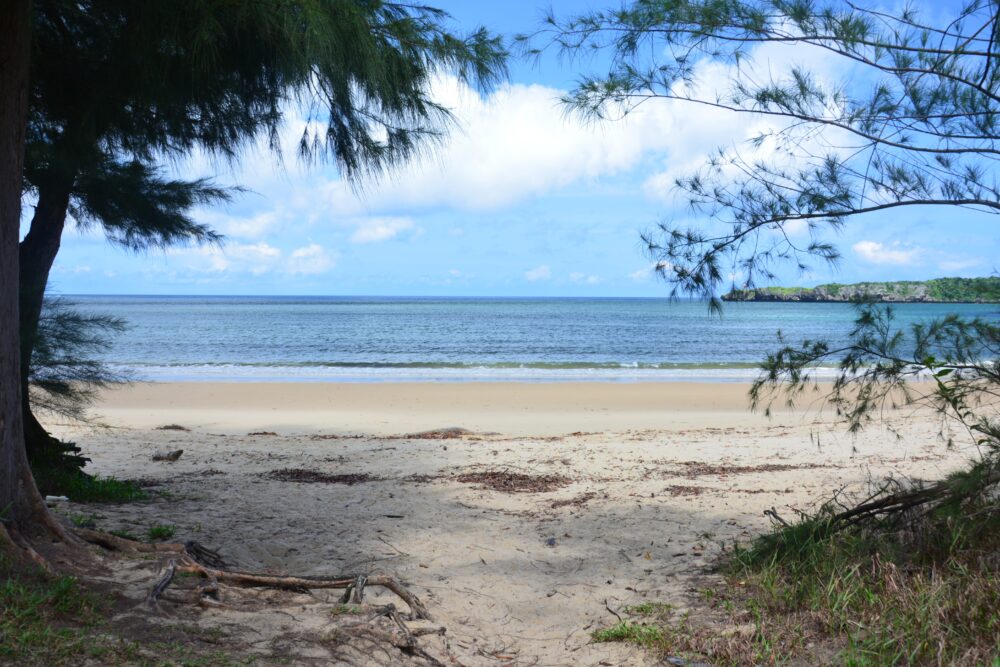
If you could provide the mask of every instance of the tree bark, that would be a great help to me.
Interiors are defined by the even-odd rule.
[[[30,3],[26,0],[3,0],[0,11],[0,33],[5,37],[0,43],[0,328],[0,447],[0,510],[6,523],[20,522],[25,492],[20,468],[27,464],[20,444],[23,437],[20,397],[20,358],[18,322],[18,244],[29,69]]]
[[[20,383],[18,240],[20,231],[22,180],[29,85],[31,0],[0,0],[0,102],[0,514],[5,539],[16,534],[29,535],[44,531],[46,526],[54,524],[38,492],[31,474],[23,444],[23,430]]]
[[[29,461],[45,465],[79,470],[87,459],[70,455],[58,440],[49,435],[32,412],[30,402],[30,370],[46,288],[51,270],[59,250],[70,198],[72,178],[52,179],[39,187],[38,200],[29,230],[19,247],[19,268],[20,360],[21,395],[25,446]]]

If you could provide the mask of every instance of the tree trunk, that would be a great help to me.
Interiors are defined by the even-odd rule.
[[[72,183],[53,183],[47,182],[39,187],[38,200],[29,230],[19,247],[20,277],[19,296],[21,348],[21,371],[23,382],[26,386],[46,288],[52,266],[59,250],[67,213]]]
[[[29,460],[32,464],[76,470],[80,470],[86,462],[85,458],[75,455],[79,448],[68,448],[44,429],[31,410],[29,381],[31,360],[36,341],[45,292],[51,270],[59,249],[68,209],[72,178],[53,179],[39,187],[39,197],[28,233],[20,243],[19,252],[20,267],[19,278],[21,393],[25,446]]]
[[[19,548],[12,555],[20,559],[26,556],[39,557],[28,542],[69,541],[67,534],[49,513],[34,483],[24,450],[20,382],[20,360],[18,304],[18,245],[20,226],[22,179],[29,86],[31,0],[0,0],[0,94],[0,520],[0,547],[17,544]]]

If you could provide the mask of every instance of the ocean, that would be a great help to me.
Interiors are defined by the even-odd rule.
[[[791,342],[818,338],[843,343],[851,328],[855,312],[849,303],[728,303],[721,317],[709,313],[705,302],[642,298],[243,297],[201,296],[67,296],[80,310],[123,317],[129,329],[114,338],[103,356],[113,367],[129,369],[139,381],[647,381],[682,380],[744,381],[755,377],[757,363],[777,347],[778,330]],[[1000,306],[993,304],[898,304],[894,306],[900,326],[952,312],[1000,320]]]

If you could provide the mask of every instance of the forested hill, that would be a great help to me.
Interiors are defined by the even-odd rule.
[[[869,282],[850,284],[826,284],[811,288],[787,287],[772,287],[747,290],[733,290],[721,298],[727,301],[790,301],[813,302],[845,302],[857,299],[870,299],[883,302],[996,303],[1000,303],[1000,276],[979,278],[942,278],[923,281]]]

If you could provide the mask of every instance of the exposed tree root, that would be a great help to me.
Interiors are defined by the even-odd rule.
[[[363,630],[364,634],[371,638],[394,646],[405,653],[419,657],[435,667],[445,667],[445,664],[423,649],[417,640],[419,636],[430,634],[444,634],[444,628],[419,628],[410,630],[393,604],[389,604],[373,610],[374,614],[364,621],[339,627],[337,633],[350,633],[354,631]],[[399,632],[395,633],[381,630],[369,624],[379,617],[385,617],[392,621]]]
[[[329,577],[285,576],[255,573],[226,569],[226,564],[218,553],[195,542],[164,544],[148,544],[88,529],[79,529],[75,532],[84,540],[110,550],[127,553],[161,553],[169,556],[164,564],[165,573],[148,594],[148,601],[153,604],[163,597],[178,573],[199,575],[203,581],[198,590],[198,600],[206,599],[219,602],[221,584],[247,588],[271,588],[295,591],[326,589],[344,589],[343,602],[363,603],[366,586],[379,586],[387,589],[404,601],[410,609],[407,620],[434,620],[419,598],[394,579],[384,574],[362,575],[346,575]],[[392,614],[398,615],[393,606]]]
[[[38,568],[50,576],[85,571],[91,563],[91,557],[82,540],[53,521],[60,530],[53,530],[46,521],[37,525],[34,530],[24,532],[7,523],[0,520],[0,553],[9,558],[12,563],[20,567],[25,566]]]

